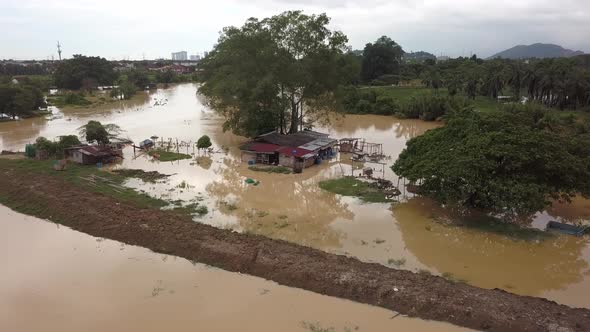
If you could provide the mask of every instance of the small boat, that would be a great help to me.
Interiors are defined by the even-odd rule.
[[[555,221],[551,221],[546,225],[546,230],[559,232],[564,234],[580,236],[586,234],[584,233],[590,232],[590,225],[578,226],[562,223]]]

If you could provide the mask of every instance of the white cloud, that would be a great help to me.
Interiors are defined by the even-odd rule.
[[[249,17],[266,17],[287,10],[302,9],[308,13],[326,12],[332,19],[332,27],[346,33],[356,49],[384,34],[397,41],[407,50],[423,50],[455,56],[472,52],[485,56],[511,46],[536,42],[550,42],[560,44],[565,47],[590,51],[590,2],[586,0],[564,0],[560,1],[538,0],[419,0],[364,0],[250,0],[183,1],[179,0],[156,1],[144,0],[4,0],[0,3],[0,30],[12,32],[0,35],[0,58],[44,58],[54,53],[55,40],[60,39],[64,45],[66,55],[78,53],[118,57],[140,58],[144,53],[149,57],[168,56],[170,52],[182,49],[192,52],[204,51],[211,48],[223,26],[240,25]]]

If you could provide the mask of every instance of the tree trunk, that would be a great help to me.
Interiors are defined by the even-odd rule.
[[[293,95],[291,98],[291,121],[289,133],[293,134],[298,132],[298,124],[299,120],[298,111],[298,103],[295,102],[295,98]]]

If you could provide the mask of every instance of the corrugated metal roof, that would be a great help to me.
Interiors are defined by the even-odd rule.
[[[256,141],[283,146],[300,146],[308,143],[320,138],[327,138],[328,134],[326,134],[308,130],[304,130],[293,134],[285,135],[275,132],[268,133],[255,138]]]
[[[244,150],[263,153],[270,153],[275,152],[281,147],[279,146],[274,144],[253,142],[245,145],[240,148]]]
[[[324,138],[319,138],[308,143],[300,146],[298,147],[301,148],[306,149],[311,151],[315,151],[322,148],[329,146],[336,143],[338,141],[337,140],[326,137],[322,137]]]
[[[312,153],[312,151],[305,149],[301,148],[287,147],[283,147],[278,150],[278,152],[284,155],[289,156],[302,157]]]

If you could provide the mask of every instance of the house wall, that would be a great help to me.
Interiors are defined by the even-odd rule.
[[[314,165],[315,161],[315,158],[311,157],[313,158],[309,158],[304,161],[304,168],[310,167],[310,166]]]
[[[279,157],[279,165],[292,168],[294,167],[294,157],[290,156],[285,156],[287,155],[280,154]]]
[[[83,157],[84,155],[78,151],[72,151],[69,156],[68,159],[69,160],[75,162],[79,164],[84,164],[84,159]]]
[[[255,161],[256,161],[256,154],[254,153],[242,151],[241,156],[241,161],[244,162],[248,163],[250,160]]]

